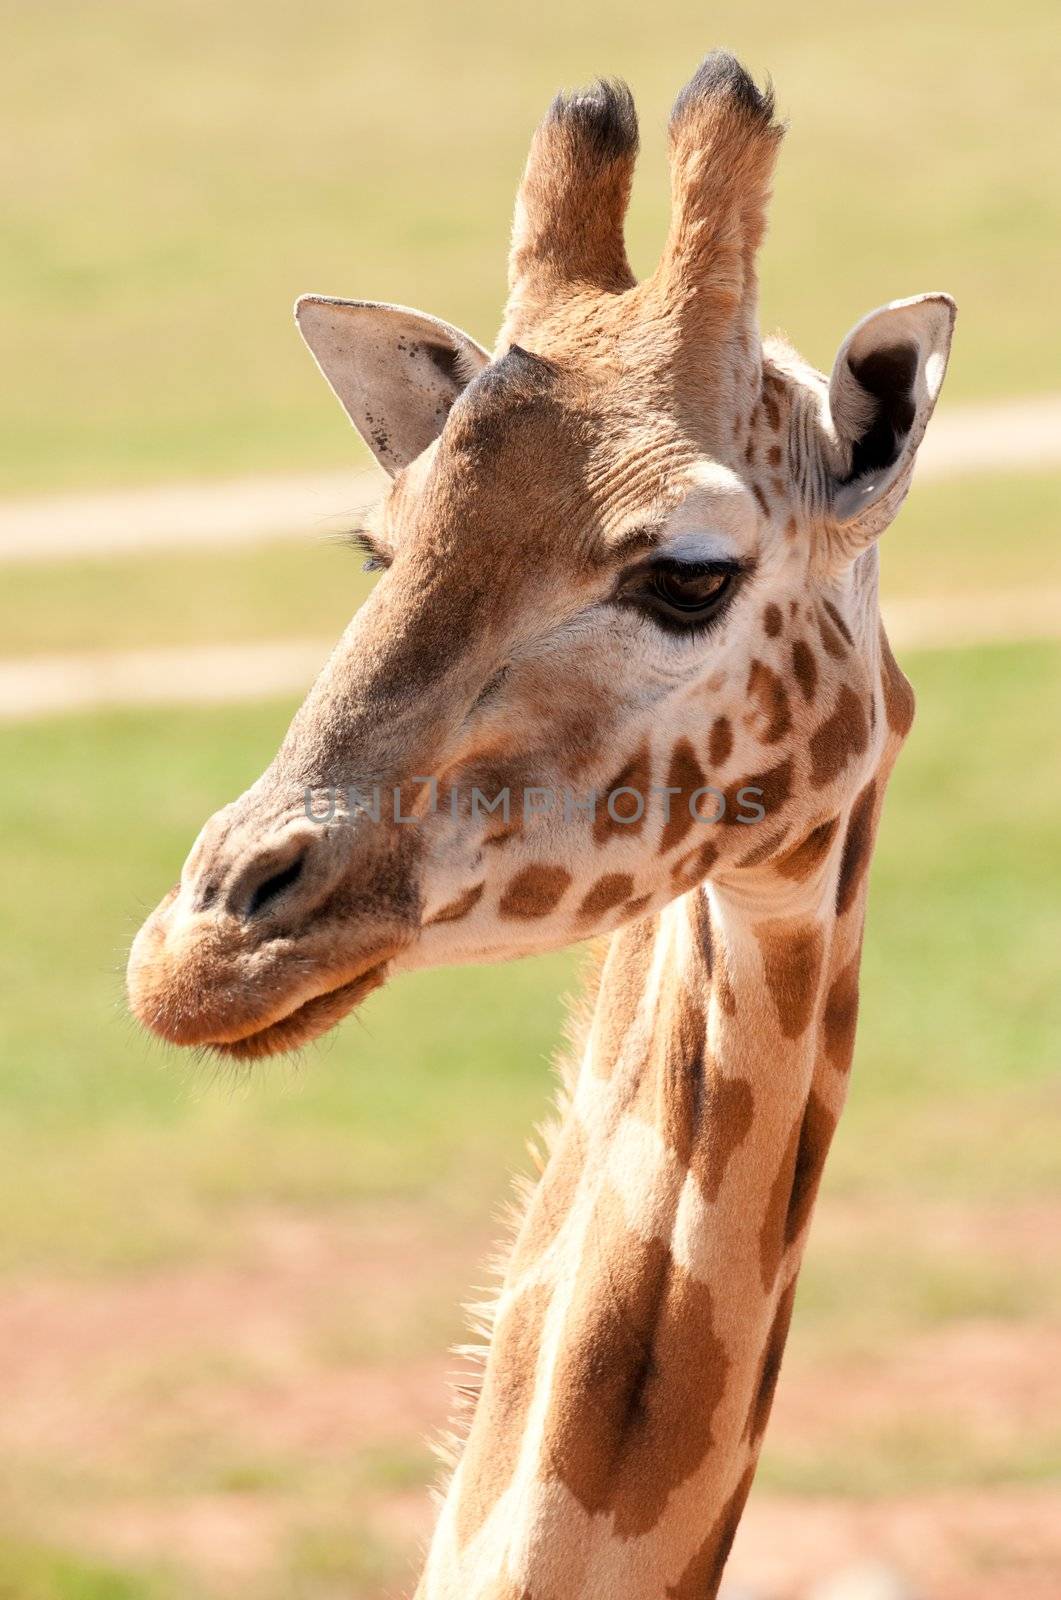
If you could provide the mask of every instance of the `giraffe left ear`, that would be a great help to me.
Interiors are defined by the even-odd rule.
[[[831,459],[831,512],[843,548],[853,554],[881,533],[894,518],[908,489],[915,457],[938,397],[947,365],[956,312],[955,302],[947,294],[933,293],[894,302],[869,314],[852,329],[838,351],[829,385],[826,453]]]
[[[441,432],[450,408],[465,387],[489,364],[489,354],[459,329],[425,313],[386,303],[344,300],[317,295],[303,295],[295,305],[296,322],[321,371],[357,429],[381,465],[392,477],[431,444]]]

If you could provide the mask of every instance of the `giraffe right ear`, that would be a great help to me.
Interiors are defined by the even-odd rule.
[[[839,349],[830,379],[825,443],[830,517],[837,553],[850,558],[866,547],[894,518],[908,489],[917,452],[935,406],[945,375],[956,314],[955,302],[946,294],[936,293],[890,303],[865,317],[853,328]]]
[[[295,315],[300,331],[324,376],[381,466],[393,477],[438,437],[454,402],[466,385],[489,363],[490,355],[466,334],[439,319],[398,305],[305,295],[296,302]]]

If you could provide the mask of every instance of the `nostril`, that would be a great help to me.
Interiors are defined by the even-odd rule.
[[[286,890],[298,881],[303,872],[306,856],[304,851],[283,869],[268,876],[252,891],[247,908],[247,915],[253,917],[282,894]]]

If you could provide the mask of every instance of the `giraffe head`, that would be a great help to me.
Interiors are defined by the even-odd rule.
[[[448,324],[402,307],[308,296],[297,305],[298,324],[324,375],[392,480],[367,542],[380,579],[342,637],[263,777],[206,823],[174,888],[142,928],[130,956],[129,991],[135,1014],[163,1037],[248,1058],[290,1048],[326,1030],[392,972],[413,966],[516,956],[616,929],[710,877],[737,892],[807,897],[837,825],[910,715],[902,676],[881,670],[875,542],[901,503],[946,364],[955,307],[940,293],[892,303],[855,325],[826,380],[781,343],[760,344],[756,318],[756,260],[780,132],[771,103],[730,55],[713,54],[678,98],[671,121],[672,219],[658,270],[639,284],[628,266],[622,231],[638,138],[627,89],[610,83],[555,102],[535,135],[517,201],[505,318],[494,356]]]

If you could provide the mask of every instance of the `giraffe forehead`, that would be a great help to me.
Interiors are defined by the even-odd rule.
[[[719,527],[743,526],[735,506],[747,493],[733,473],[699,460],[699,449],[679,425],[659,383],[632,383],[628,361],[609,361],[599,339],[586,338],[574,359],[571,351],[556,360],[514,348],[471,383],[454,406],[440,438],[397,478],[384,507],[384,527],[397,540],[414,537],[428,526],[458,544],[490,535],[487,551],[529,539],[608,561],[628,531],[644,528],[656,532],[690,494],[722,502]],[[744,523],[755,513],[745,510]]]

